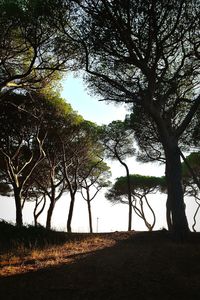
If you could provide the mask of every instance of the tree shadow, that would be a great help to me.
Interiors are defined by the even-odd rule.
[[[24,300],[33,300],[47,299],[58,300],[62,299],[79,300],[113,300],[146,299],[151,300],[160,299],[199,299],[200,295],[199,285],[200,271],[200,243],[198,237],[198,242],[181,244],[172,242],[167,236],[162,234],[141,233],[135,235],[127,240],[119,241],[112,247],[90,252],[82,255],[78,254],[74,262],[69,264],[57,266],[23,274],[1,278],[0,281],[0,291],[1,299]]]

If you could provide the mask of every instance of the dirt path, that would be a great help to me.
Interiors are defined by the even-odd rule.
[[[61,299],[78,300],[125,300],[138,299],[145,300],[186,299],[190,300],[195,299],[200,299],[200,243],[195,243],[177,244],[160,235],[154,234],[148,236],[145,234],[135,234],[126,239],[115,238],[115,243],[108,243],[108,247],[103,249],[97,249],[88,253],[77,253],[76,258],[69,263],[63,264],[48,268],[13,276],[3,277],[0,280],[0,294],[1,299],[10,300],[33,300],[44,300],[48,299],[57,300]]]

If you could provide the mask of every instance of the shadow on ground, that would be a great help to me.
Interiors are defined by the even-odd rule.
[[[1,299],[10,300],[41,300],[58,300],[62,299],[79,300],[120,300],[139,299],[143,300],[188,299],[200,299],[200,245],[199,238],[195,241],[182,244],[173,242],[165,235],[160,233],[148,234],[137,233],[125,241],[118,241],[115,246],[96,251],[78,258],[74,263],[54,267],[24,274],[1,278],[0,281],[0,291]]]

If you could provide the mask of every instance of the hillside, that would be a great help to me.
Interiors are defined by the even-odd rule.
[[[65,299],[76,300],[81,299],[90,300],[105,300],[154,299],[199,299],[200,295],[199,283],[200,277],[200,234],[192,234],[190,240],[184,243],[177,243],[171,240],[165,231],[151,233],[145,232],[119,232],[104,234],[61,234],[66,238],[61,242],[51,243],[50,240],[43,246],[32,245],[26,246],[21,243],[21,250],[19,243],[11,249],[1,249],[0,289],[1,299],[30,299],[57,299]]]

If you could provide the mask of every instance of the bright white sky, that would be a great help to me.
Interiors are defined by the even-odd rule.
[[[62,97],[73,106],[71,107],[86,119],[97,123],[98,124],[107,124],[114,120],[123,120],[126,113],[125,107],[121,106],[117,106],[103,102],[99,102],[94,96],[90,96],[85,89],[81,78],[75,78],[69,74],[67,79],[63,81],[63,86]],[[117,231],[123,231],[127,230],[128,224],[128,207],[125,205],[117,205],[113,206],[104,198],[104,190],[92,201],[93,223],[93,227],[94,231],[102,232]],[[72,231],[77,232],[88,232],[89,228],[88,223],[87,203],[78,195],[75,205],[72,223]],[[64,194],[62,198],[57,203],[53,214],[52,223],[53,227],[59,230],[65,230],[66,228],[68,209],[70,199],[68,194]],[[128,163],[131,173],[155,176],[164,176],[164,167],[157,164],[140,164],[133,159],[129,159]],[[150,202],[156,214],[157,219],[155,229],[160,229],[166,226],[165,209],[166,195],[162,195],[152,195]],[[15,207],[13,198],[2,197],[0,200],[0,219],[15,222]],[[33,219],[32,215],[33,207],[31,203],[26,203],[23,213],[24,224],[33,224]],[[112,172],[114,178],[121,176],[125,176],[125,172],[122,166],[117,162],[109,162]],[[133,214],[133,230],[146,230],[146,228],[141,220]],[[191,219],[194,212],[195,206],[187,205],[191,200],[186,203],[189,219]],[[43,225],[45,224],[46,214],[46,210],[38,221]]]

